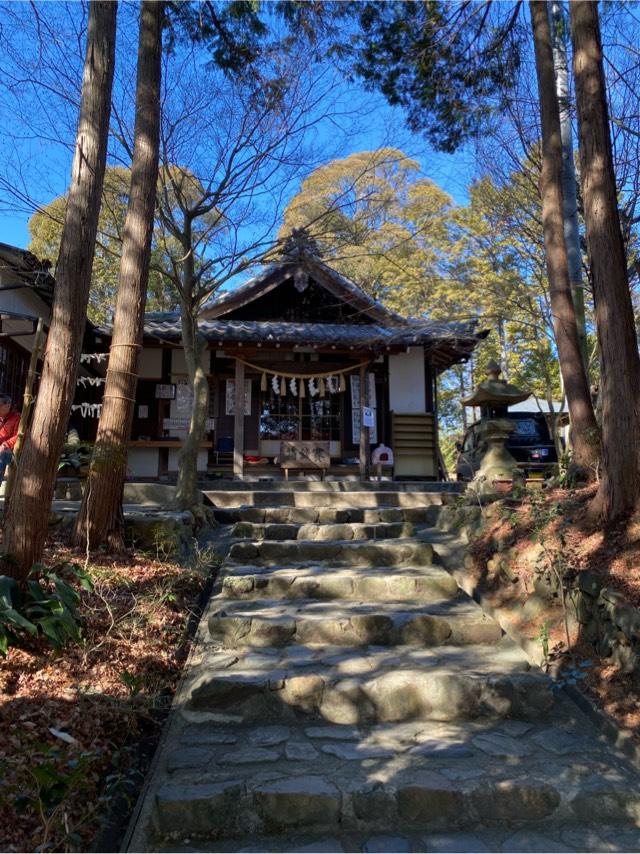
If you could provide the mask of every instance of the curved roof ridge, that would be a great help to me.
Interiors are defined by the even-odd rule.
[[[334,296],[339,296],[348,301],[354,301],[362,312],[371,316],[373,320],[406,323],[407,319],[375,299],[353,281],[333,268],[314,254],[304,248],[295,254],[288,255],[277,261],[271,263],[261,272],[231,290],[215,295],[203,305],[201,313],[203,317],[220,317],[233,310],[252,301],[280,284],[294,272],[296,268],[302,266],[314,277],[318,285],[334,292]],[[318,273],[322,279],[318,281]]]

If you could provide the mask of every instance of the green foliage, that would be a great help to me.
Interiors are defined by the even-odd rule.
[[[306,52],[310,58],[323,54],[341,62],[345,75],[359,75],[370,88],[378,89],[392,105],[404,107],[410,129],[424,133],[437,150],[452,151],[487,128],[489,117],[499,108],[505,105],[520,65],[520,44],[515,26],[520,4],[449,4],[442,0],[381,2],[353,2],[311,3],[298,0],[277,0],[271,3],[212,0],[205,4],[171,3],[169,8],[174,39],[184,32],[190,40],[207,45],[213,64],[231,76],[256,83],[256,94],[265,89],[270,59],[277,51]]]
[[[225,71],[235,75],[242,76],[251,73],[253,64],[257,62],[266,48],[267,28],[259,16],[259,3],[245,0],[228,0],[224,3],[215,0],[205,4],[174,2],[167,4],[169,19],[193,41],[206,44],[211,53],[213,63]]]
[[[503,105],[520,64],[520,49],[512,29],[520,7],[509,4],[453,4],[435,0],[419,1],[350,3],[361,29],[356,40],[354,69],[372,87],[378,88],[391,104],[404,107],[411,130],[424,132],[436,149],[453,151],[470,138],[476,136],[485,128],[492,110]]]
[[[95,323],[105,323],[115,308],[124,224],[128,202],[130,170],[119,167],[108,167],[105,176],[88,309],[89,319]],[[30,251],[39,258],[48,259],[55,263],[58,255],[67,201],[66,194],[58,197],[35,213],[28,222],[31,236]],[[167,286],[165,279],[156,269],[166,263],[163,252],[158,245],[156,231],[152,247],[152,258],[148,284],[147,304],[148,310],[158,310],[172,308],[176,301]]]
[[[54,570],[48,569],[40,564],[35,564],[29,574],[25,590],[21,589],[15,580],[6,576],[0,576],[0,655],[6,656],[9,646],[18,646],[26,636],[43,637],[56,650],[70,641],[79,642],[80,636],[77,608],[80,601],[80,594]],[[59,569],[67,575],[71,575],[82,589],[92,591],[93,585],[87,574],[78,566],[67,564]]]
[[[17,795],[15,801],[16,811],[20,814],[30,807],[35,808],[41,815],[50,816],[71,793],[82,787],[93,753],[83,753],[79,755],[71,755],[68,748],[53,748],[45,743],[38,743],[35,748],[45,757],[31,767],[30,774],[34,783],[33,792],[29,794],[24,793]]]
[[[18,610],[19,590],[17,583],[14,579],[3,575],[0,579],[0,654],[6,657],[9,645],[16,645],[19,640],[19,633],[24,632],[34,636],[37,634],[37,627]]]
[[[389,307],[406,315],[422,315],[426,305],[434,316],[443,316],[441,309],[449,305],[446,295],[452,286],[449,271],[453,255],[457,251],[453,202],[449,196],[431,181],[420,176],[419,164],[397,149],[385,148],[375,152],[364,151],[333,162],[314,171],[303,183],[301,190],[288,205],[279,237],[283,240],[294,228],[305,227],[318,246],[322,258],[334,268],[356,282],[375,298],[384,301]]]
[[[139,694],[144,682],[143,678],[134,674],[127,670],[125,670],[119,674],[119,680],[128,690],[131,698],[135,697]]]

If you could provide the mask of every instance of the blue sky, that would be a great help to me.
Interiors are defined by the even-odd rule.
[[[32,13],[28,3],[11,3],[20,38],[13,37],[20,61],[31,52],[34,77],[42,75],[46,86],[39,88],[15,76],[16,84],[9,87],[11,62],[5,53],[0,65],[0,107],[0,116],[4,127],[16,130],[10,139],[0,143],[0,169],[31,201],[26,203],[3,191],[0,181],[0,241],[27,248],[30,240],[27,225],[34,203],[45,204],[66,191],[70,175],[77,97],[82,61],[81,51],[71,52],[71,59],[66,59],[69,43],[83,48],[81,3],[64,7],[54,2],[41,5],[44,15],[50,14],[54,22],[44,61],[36,54],[27,28],[20,34],[20,26],[28,27]],[[333,125],[328,124],[316,133],[326,163],[336,156],[345,157],[358,151],[372,150],[382,145],[398,147],[421,164],[424,174],[448,192],[458,204],[466,204],[467,189],[476,171],[473,152],[467,149],[450,156],[433,152],[426,142],[406,129],[402,110],[390,108],[382,97],[343,80],[336,91],[336,98],[361,108],[366,114],[359,127],[352,131],[348,140],[340,140]],[[133,100],[132,81],[135,56],[135,6],[122,4],[119,15],[118,69],[114,86],[115,99],[120,109],[131,109]],[[65,62],[63,88],[59,88],[57,76],[59,67]],[[14,121],[22,110],[26,114],[21,123]],[[42,117],[48,110],[53,114],[48,122]],[[291,195],[298,188],[291,186]]]
[[[378,101],[376,113],[372,114],[372,124],[345,148],[343,156],[359,151],[375,149],[382,141],[374,119],[393,116],[401,131],[399,135],[404,144],[403,150],[420,162],[425,175],[438,184],[451,195],[456,203],[463,205],[468,201],[468,188],[476,172],[476,165],[473,153],[467,149],[451,155],[425,150],[427,144],[402,128],[402,116],[400,111],[389,108],[381,97],[367,94],[366,98]],[[30,240],[28,229],[29,213],[18,209],[17,204],[12,211],[0,211],[0,241],[25,248]],[[43,163],[56,162],[56,168],[49,174],[56,179],[49,192],[45,191],[39,197],[45,203],[66,191],[71,167],[71,155],[42,145],[41,155]]]

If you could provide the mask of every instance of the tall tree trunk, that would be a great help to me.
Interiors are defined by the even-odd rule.
[[[126,217],[115,314],[104,396],[93,458],[80,512],[76,521],[74,539],[77,544],[88,543],[92,549],[105,542],[114,552],[124,548],[122,497],[127,461],[127,443],[130,437],[135,401],[138,359],[142,341],[159,161],[161,62],[163,3],[146,0],[141,4],[136,96],[136,112],[130,193]]]
[[[582,270],[582,257],[579,226],[577,188],[574,157],[568,63],[566,45],[566,29],[565,18],[560,0],[553,0],[549,7],[556,82],[556,90],[558,99],[562,145],[562,178],[564,231],[567,254],[571,290],[576,316],[576,322],[582,357],[587,377],[589,377],[584,294]]]
[[[581,478],[594,479],[599,458],[599,435],[582,358],[570,285],[566,246],[564,236],[562,181],[562,146],[551,37],[546,2],[531,0],[530,5],[535,50],[542,133],[542,166],[540,184],[545,250],[555,337],[572,426],[572,442],[573,446],[572,471]]]
[[[62,450],[74,394],[84,331],[106,159],[115,53],[117,3],[100,0],[90,3],[79,120],[68,201],[57,266],[55,295],[39,390],[30,430],[17,468],[15,485],[5,511],[3,526],[3,548],[6,555],[5,570],[22,581],[34,563],[41,559],[47,532],[47,523],[54,491],[59,457]]]
[[[197,317],[197,308],[189,301],[181,299],[181,313],[182,339],[189,382],[193,395],[192,409],[189,430],[179,456],[179,470],[176,494],[176,503],[180,509],[194,511],[198,505],[197,494],[197,461],[200,444],[204,436],[209,405],[209,388],[207,375],[202,366],[202,357],[204,350],[204,343],[199,333]],[[236,388],[236,406],[243,399],[240,391]]]
[[[636,508],[640,495],[640,363],[618,207],[610,136],[597,3],[578,0],[571,4],[571,25],[573,45],[582,186],[587,242],[593,281],[596,323],[601,357],[602,432],[603,442],[603,473],[598,493],[591,509],[607,522],[616,520]]]

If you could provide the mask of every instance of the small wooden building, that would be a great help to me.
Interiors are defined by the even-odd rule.
[[[18,404],[24,391],[31,350],[33,346],[38,318],[43,318],[46,331],[49,323],[55,282],[50,272],[50,265],[40,261],[30,252],[11,245],[0,243],[0,391],[10,394]]]
[[[299,248],[242,286],[220,295],[203,307],[199,327],[207,344],[202,361],[210,383],[210,416],[197,467],[203,472],[233,468],[236,478],[281,464],[283,443],[308,449],[314,442],[329,452],[332,465],[357,466],[365,474],[372,449],[381,443],[391,447],[395,456],[394,477],[439,480],[436,376],[450,365],[467,359],[484,334],[476,332],[473,324],[406,319],[384,307],[305,248]],[[177,472],[179,450],[188,426],[191,397],[182,347],[179,312],[147,314],[128,470],[132,477],[155,478]],[[238,406],[238,389],[244,389],[243,406]]]

